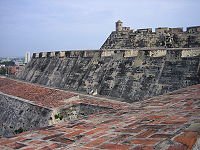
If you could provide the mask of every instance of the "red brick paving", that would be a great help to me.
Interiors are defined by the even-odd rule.
[[[134,136],[137,138],[145,138],[150,136],[154,134],[155,132],[156,134],[158,130],[155,130],[150,129],[146,130],[146,131],[142,133],[137,135],[138,136]]]
[[[0,91],[6,94],[12,95],[18,97],[28,100],[29,100],[36,104],[41,106],[50,107],[55,108],[53,107],[58,107],[61,105],[66,104],[62,101],[65,99],[68,99],[77,95],[68,92],[64,92],[52,89],[42,87],[31,84],[28,84],[20,82],[15,81],[10,79],[4,78],[0,78]]]
[[[116,137],[112,140],[110,142],[118,143],[122,142],[129,137],[133,136],[129,134],[122,134]]]
[[[134,139],[129,141],[128,143],[133,144],[141,144],[148,145],[155,144],[161,141],[162,140],[156,139],[150,139],[146,138],[140,139],[141,138],[137,139]]]
[[[62,136],[69,138],[67,137],[72,137],[77,136],[81,133],[85,131],[83,130],[79,130],[75,131],[71,133],[64,135]]]
[[[178,145],[169,146],[167,150],[188,150],[188,147],[184,145],[180,145],[182,144]]]
[[[27,145],[19,143],[15,142],[17,143],[13,143],[7,146],[10,148],[15,149],[19,149],[24,147],[27,146]]]
[[[22,150],[35,150],[37,149],[33,147],[31,148],[26,148]]]
[[[11,143],[16,143],[14,142],[20,141],[26,139],[23,137],[19,137],[12,139],[11,137],[11,140],[7,139],[6,141],[0,143],[0,146],[5,145],[7,145]]]
[[[106,129],[101,128],[97,128],[95,129],[94,129],[90,131],[85,133],[85,135],[90,135],[96,133],[100,131],[105,130]]]
[[[185,145],[189,148],[193,148],[192,147],[196,142],[200,135],[198,132],[185,132],[181,134],[174,138],[174,141],[180,143],[184,144]]]
[[[56,149],[87,150],[100,150],[98,149],[122,150],[126,149],[131,150],[150,150],[156,148],[171,150],[181,150],[192,149],[197,140],[200,136],[200,85],[196,85],[182,89],[181,89],[171,93],[145,100],[140,102],[136,102],[131,105],[119,103],[112,103],[107,100],[104,104],[105,107],[108,103],[108,106],[114,108],[111,110],[105,111],[98,114],[94,114],[81,119],[77,119],[66,122],[62,122],[61,124],[50,127],[21,134],[8,138],[4,138],[0,139],[0,149],[5,149],[13,146],[23,146],[21,149],[35,148],[40,149]],[[72,101],[71,103],[85,102],[102,106],[102,101],[82,99],[84,100],[80,100]],[[3,81],[0,85],[0,88],[5,87],[7,82]]]
[[[104,137],[100,137],[102,138],[99,138],[88,143],[82,146],[89,147],[95,147],[107,141],[108,140],[110,139],[108,138]]]
[[[171,136],[173,135],[167,134],[155,134],[150,137],[151,138],[166,138]]]
[[[130,150],[154,150],[154,146],[152,146],[140,145],[141,146],[137,146]]]
[[[35,85],[17,81],[11,79],[5,78],[1,78],[0,76],[0,91],[3,93],[7,94],[21,98],[28,100],[37,105],[52,108],[58,108],[65,105],[71,105],[76,104],[83,103],[101,106],[102,107],[108,107],[118,109],[116,108],[121,108],[122,106],[126,106],[126,104],[113,102],[102,100],[95,101],[95,100],[84,99],[80,99],[68,102],[64,100],[66,100],[70,98],[78,96],[78,94],[76,94],[69,92],[54,89],[50,89],[46,87],[42,87],[38,85]]]
[[[127,150],[132,147],[128,145],[124,145],[114,144],[107,143],[105,144],[104,144],[98,147],[98,148],[103,149],[117,150]]]

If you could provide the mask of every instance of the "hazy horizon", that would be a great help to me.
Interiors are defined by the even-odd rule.
[[[47,51],[51,51],[83,49],[99,49],[109,35],[115,28],[115,21],[120,20],[124,21],[124,26],[129,26],[133,29],[146,28],[167,27],[181,27],[198,26],[200,25],[200,21],[198,18],[198,14],[200,14],[200,0],[150,0],[127,0],[123,1],[117,0],[108,0],[110,1],[102,0],[76,0],[72,1],[60,0],[0,0],[0,57],[17,57],[24,56],[26,51],[34,52]]]

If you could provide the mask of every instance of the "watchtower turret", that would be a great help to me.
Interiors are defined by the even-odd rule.
[[[123,22],[119,20],[116,22],[116,31],[122,31],[123,29]]]

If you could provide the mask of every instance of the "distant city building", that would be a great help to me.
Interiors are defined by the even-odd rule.
[[[27,64],[30,60],[31,59],[30,52],[26,52],[25,55],[25,62],[23,63]]]
[[[16,66],[23,66],[24,64],[24,59],[19,59],[15,61]]]

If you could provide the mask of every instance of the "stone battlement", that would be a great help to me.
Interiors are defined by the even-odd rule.
[[[200,26],[190,26],[192,27],[187,27],[185,32],[183,29],[183,27],[172,28],[168,27],[161,27],[155,28],[155,33],[171,32],[172,33],[179,33],[183,32],[188,33],[199,33],[200,31]],[[116,21],[116,32],[125,31],[134,31],[134,30],[129,27],[123,27],[123,22],[121,22],[120,19],[117,23]],[[153,28],[145,28],[143,29],[137,29],[135,30],[136,33],[147,32],[152,33]]]
[[[122,57],[134,57],[138,55],[138,52],[142,53],[143,52],[146,56],[155,57],[162,57],[167,55],[165,54],[172,53],[169,51],[178,51],[181,53],[180,57],[192,57],[199,56],[200,54],[200,48],[145,48],[142,49],[125,49],[121,50],[117,49],[103,50],[88,50],[64,51],[46,52],[33,53],[33,58],[37,58],[56,57],[94,57],[94,55],[96,55],[100,57],[113,57],[117,55],[119,55]]]
[[[150,28],[138,29],[134,32],[138,33],[139,31],[139,33],[143,32],[154,33],[165,33],[163,32],[170,33],[199,33],[200,31],[200,26],[196,26],[192,27],[187,27],[185,32],[183,29],[183,27],[172,28],[168,27],[163,27],[155,28],[155,32],[153,32],[153,28]],[[122,27],[125,28],[129,28],[130,31],[130,27]],[[124,29],[123,31],[125,31]]]
[[[200,47],[200,26],[187,27],[186,31],[185,31],[180,27],[176,28],[164,27],[160,27],[155,29],[155,32],[153,32],[152,28],[140,29],[134,30],[129,27],[123,27],[123,23],[119,20],[116,24],[116,30],[112,32],[100,49],[127,49],[144,48],[148,47],[149,48],[157,47],[170,48],[183,48]]]

